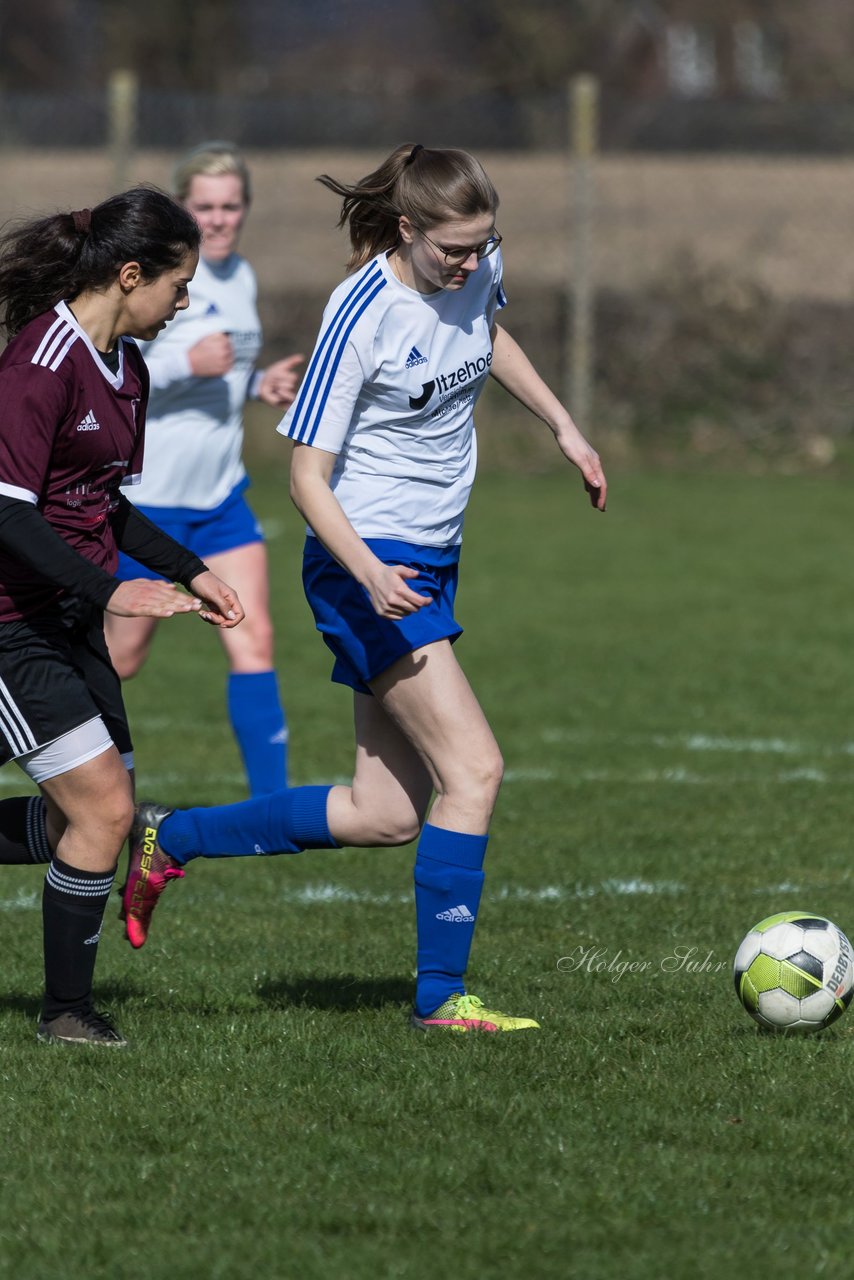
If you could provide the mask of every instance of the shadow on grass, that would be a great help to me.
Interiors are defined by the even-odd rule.
[[[345,1012],[411,1004],[414,993],[414,981],[403,977],[373,979],[342,974],[333,976],[296,976],[268,981],[246,996],[250,1003],[253,998],[259,999],[273,1009],[301,1008]],[[126,1005],[141,1003],[147,1012],[161,1011],[198,1014],[249,1013],[248,1005],[239,1001],[232,1006],[227,999],[199,997],[198,993],[191,993],[182,998],[172,991],[161,992],[136,983],[120,981],[95,984],[94,1000],[97,1009],[119,1016]],[[40,992],[24,993],[15,992],[0,997],[0,1013],[9,1012],[30,1019],[38,1019],[41,1011]]]
[[[122,981],[113,983],[97,983],[94,990],[94,1003],[96,1008],[102,1011],[116,1012],[124,1004],[145,995],[146,989],[138,984]],[[0,1012],[7,1011],[38,1019],[41,1012],[41,992],[16,993],[0,995]]]
[[[414,993],[414,984],[411,978],[395,977],[375,979],[366,979],[350,974],[331,976],[295,976],[267,982],[258,987],[256,994],[274,1008],[301,1007],[321,1010],[350,1011],[368,1008],[379,1009],[391,1005],[411,1004]]]

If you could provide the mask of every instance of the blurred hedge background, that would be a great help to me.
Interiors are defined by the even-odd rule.
[[[339,0],[170,0],[0,0],[0,215],[5,219],[94,202],[116,186],[142,179],[168,186],[171,162],[184,148],[210,137],[228,137],[247,149],[257,192],[243,247],[258,271],[268,354],[310,347],[325,297],[342,272],[346,255],[332,198],[312,181],[322,170],[357,178],[401,139],[470,147],[483,157],[503,197],[498,224],[506,238],[507,324],[557,388],[572,388],[568,368],[578,276],[579,183],[568,100],[569,86],[581,72],[596,78],[599,109],[586,198],[590,223],[583,264],[592,305],[592,399],[588,424],[606,449],[623,457],[789,468],[843,466],[851,457],[854,278],[848,247],[854,154],[854,10],[833,0],[475,0],[403,0],[375,3]],[[504,397],[489,396],[480,418],[486,464],[547,466],[552,451]],[[275,445],[264,414],[250,421],[250,448],[261,453]]]

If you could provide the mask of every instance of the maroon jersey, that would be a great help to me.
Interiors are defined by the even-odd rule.
[[[34,503],[47,521],[78,553],[112,575],[117,567],[117,549],[108,516],[115,507],[119,485],[139,482],[142,466],[145,405],[148,393],[148,373],[134,341],[120,338],[118,370],[112,374],[67,306],[61,301],[53,310],[28,323],[0,355],[0,495]],[[0,550],[0,621],[24,617],[43,608],[62,593],[60,588],[34,575],[32,569]]]

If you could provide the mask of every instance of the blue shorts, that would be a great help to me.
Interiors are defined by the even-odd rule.
[[[334,560],[315,537],[307,537],[303,563],[303,585],[318,628],[335,658],[331,680],[350,686],[358,692],[370,694],[369,682],[406,654],[440,639],[456,640],[463,630],[454,619],[453,611],[458,575],[459,546],[443,548],[421,546],[387,539],[365,539],[366,545],[387,565],[401,564],[417,569],[419,577],[407,581],[417,593],[432,596],[432,603],[397,621],[377,616],[366,590]]]
[[[246,479],[239,483],[219,506],[206,511],[188,508],[170,508],[139,505],[139,510],[176,541],[204,560],[211,556],[264,540],[261,527],[243,495],[250,482]],[[115,576],[122,581],[138,578],[157,579],[161,576],[120,551],[118,567]]]

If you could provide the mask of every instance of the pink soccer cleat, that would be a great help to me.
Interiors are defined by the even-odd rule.
[[[133,948],[140,949],[146,942],[152,914],[161,894],[170,880],[184,877],[185,869],[160,848],[157,842],[157,833],[161,824],[171,812],[167,807],[150,802],[138,804],[129,838],[129,858],[127,879],[121,891],[122,905],[119,916],[125,923],[125,936]]]

